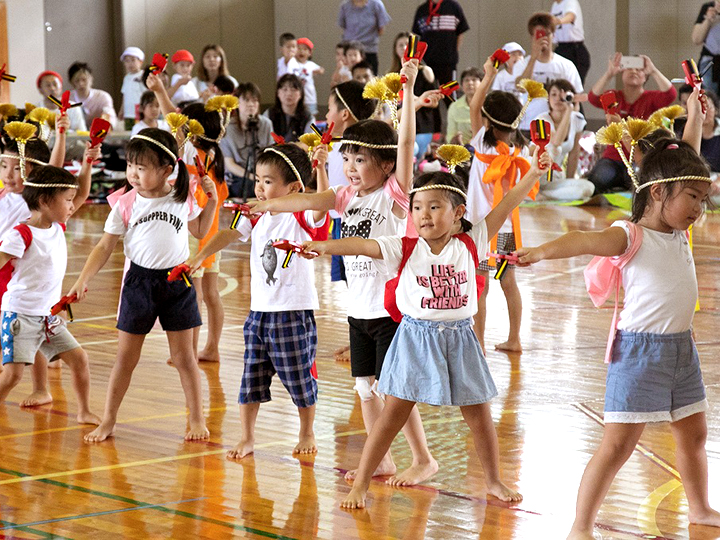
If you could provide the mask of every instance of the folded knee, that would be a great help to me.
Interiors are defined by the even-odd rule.
[[[377,393],[376,389],[377,387],[377,383],[374,376],[367,376],[363,377],[356,377],[356,382],[354,388],[357,392],[362,402],[363,401],[368,401],[372,400]]]

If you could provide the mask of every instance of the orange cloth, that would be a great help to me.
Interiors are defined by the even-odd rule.
[[[207,235],[199,241],[199,248],[200,250],[207,244],[214,234],[218,232],[219,228],[219,214],[224,200],[228,197],[229,193],[228,187],[226,182],[218,182],[213,166],[208,171],[208,175],[215,183],[218,199],[211,227]],[[196,200],[199,206],[203,208],[206,206],[208,199],[206,194],[202,188],[196,166],[187,164],[189,175],[194,175],[197,179],[197,185],[194,194]],[[203,261],[202,268],[210,268],[215,261],[215,253]],[[203,163],[206,156],[206,152],[197,148],[198,156]]]
[[[511,155],[507,143],[498,140],[495,148],[498,154],[481,154],[475,151],[475,158],[489,165],[482,178],[483,183],[494,184],[493,209],[497,206],[508,191],[516,185],[519,169],[521,178],[528,172],[531,166],[527,160],[519,155],[521,149],[516,147]],[[516,249],[520,249],[522,245],[519,212],[517,207],[511,212],[511,218],[515,240]],[[534,200],[539,190],[539,181],[531,189],[529,196]],[[497,247],[497,235],[491,240],[491,250],[495,251]],[[495,260],[491,258],[489,262],[490,266],[495,266]]]

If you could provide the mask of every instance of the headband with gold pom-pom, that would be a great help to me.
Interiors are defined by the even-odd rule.
[[[26,172],[26,160],[46,166],[46,164],[30,158],[26,158],[25,153],[25,148],[28,141],[35,136],[37,129],[35,125],[28,123],[15,121],[5,125],[4,129],[8,136],[17,142],[20,167],[21,178],[25,181],[27,177]],[[2,157],[7,158],[14,158],[16,157],[3,154]]]
[[[624,120],[624,129],[628,134],[631,140],[631,145],[629,158],[629,162],[633,164],[634,152],[639,141],[647,136],[658,128],[658,126],[646,120],[634,118],[628,118]]]
[[[54,125],[55,114],[46,108],[42,107],[35,107],[30,113],[25,116],[26,120],[30,120],[38,123],[40,127],[39,139],[46,143],[49,139],[51,130],[51,121]]]
[[[394,129],[397,130],[399,122],[398,119],[398,106],[402,84],[401,75],[398,73],[391,72],[382,77],[382,81],[385,85],[387,89],[385,97],[385,102],[389,105]]]
[[[362,97],[369,100],[373,99],[377,100],[377,104],[375,110],[371,116],[376,119],[382,106],[386,101],[386,97],[389,91],[388,87],[382,79],[377,77],[375,77],[366,83],[363,92]]]
[[[19,112],[17,107],[14,105],[9,103],[0,104],[0,120],[5,120],[12,117],[18,116]]]
[[[673,105],[664,107],[652,113],[648,120],[650,122],[658,127],[664,127],[669,129],[674,132],[674,123],[675,119],[686,114],[685,109],[679,105]]]
[[[230,95],[225,95],[221,96],[216,96],[209,99],[205,106],[205,111],[216,111],[220,117],[221,128],[219,136],[215,139],[208,138],[203,135],[198,135],[204,139],[219,144],[220,140],[224,137],[226,130],[231,118],[231,111],[239,107],[239,100],[237,97]]]
[[[437,148],[436,155],[446,163],[451,174],[455,174],[456,167],[461,164],[470,160],[471,156],[470,152],[464,146],[452,144],[445,144]]]
[[[483,106],[481,111],[494,123],[515,130],[518,128],[522,119],[525,115],[528,108],[532,100],[540,98],[547,98],[548,94],[542,83],[531,79],[523,79],[516,84],[518,88],[524,89],[528,96],[527,100],[515,120],[511,124],[494,119]]]
[[[612,145],[617,149],[621,159],[626,167],[629,175],[635,188],[638,186],[638,181],[633,166],[625,155],[622,145],[622,140],[625,134],[623,122],[614,122],[600,129],[596,134],[596,139],[598,143],[605,145]]]

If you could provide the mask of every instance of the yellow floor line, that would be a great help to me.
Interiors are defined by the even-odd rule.
[[[656,515],[658,507],[667,496],[678,488],[682,486],[682,483],[676,479],[672,479],[657,488],[644,499],[639,508],[637,514],[637,522],[640,529],[644,534],[650,537],[657,536],[663,536],[657,524]]]

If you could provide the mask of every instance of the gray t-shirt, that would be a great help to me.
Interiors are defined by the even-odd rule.
[[[254,133],[246,130],[242,130],[238,123],[234,121],[228,125],[226,134],[220,143],[221,150],[226,158],[230,157],[237,163],[245,169],[253,142]],[[274,144],[271,136],[272,124],[270,120],[263,116],[258,116],[257,143],[257,151]]]
[[[338,18],[338,25],[344,30],[343,40],[349,41],[358,40],[365,46],[366,52],[377,53],[379,41],[379,30],[387,25],[391,19],[386,10],[382,0],[368,0],[364,6],[360,7],[355,6],[352,0],[345,0],[340,7]]]

